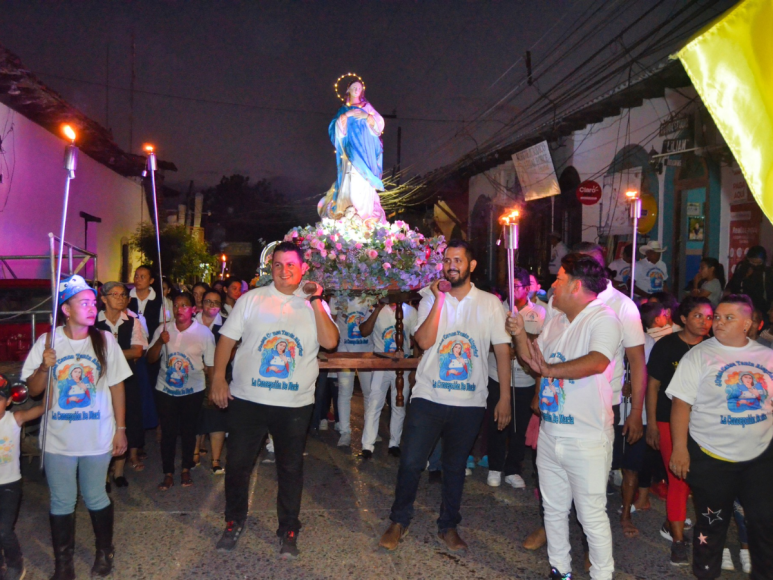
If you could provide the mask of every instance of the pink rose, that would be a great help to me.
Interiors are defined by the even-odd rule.
[[[344,262],[346,261],[346,255],[342,253],[343,254],[339,254],[338,259],[339,257],[339,261]]]
[[[443,268],[443,264],[441,263],[437,263],[436,265],[436,269],[437,271],[441,271]]]
[[[340,243],[336,243],[335,248],[336,246],[336,249],[340,251],[342,248],[342,244]]]
[[[304,254],[304,259],[307,260],[311,259],[312,255],[312,254],[311,250],[307,250]]]
[[[368,257],[373,260],[374,258],[375,260],[378,256],[378,252],[376,250],[372,249],[368,250]]]
[[[298,232],[294,230],[291,235],[293,239],[298,237]]]
[[[384,270],[387,270],[391,268],[392,267],[390,263],[386,262],[385,262],[382,266]]]
[[[358,242],[355,244],[355,248],[358,250],[362,248],[362,244]]]
[[[335,259],[337,255],[335,251],[330,251],[329,254],[329,259],[334,260],[336,260]]]
[[[323,249],[320,250],[320,254],[323,258],[327,257],[327,250]]]
[[[316,231],[317,235],[317,236],[321,237],[324,236],[325,233],[324,230],[320,229]]]

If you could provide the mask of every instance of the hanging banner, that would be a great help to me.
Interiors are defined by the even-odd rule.
[[[512,155],[517,175],[526,201],[557,195],[560,191],[552,159],[547,142],[545,141]]]

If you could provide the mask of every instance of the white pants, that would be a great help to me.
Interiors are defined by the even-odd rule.
[[[338,383],[339,389],[338,393],[339,433],[351,433],[350,417],[351,411],[351,399],[353,395],[355,372],[347,371],[338,371]],[[371,389],[371,377],[373,373],[357,371],[364,398],[364,407],[367,408],[369,398]]]
[[[399,408],[396,404],[396,397],[397,391],[394,387],[397,374],[393,371],[372,371],[371,391],[365,407],[364,424],[362,439],[362,448],[373,451],[378,432],[380,416],[386,400],[387,391],[391,392],[391,411],[389,447],[399,447],[406,410],[405,406]],[[403,392],[405,405],[410,397],[410,386],[406,376],[404,383]]]
[[[612,579],[614,574],[613,545],[610,523],[606,510],[607,497],[606,492],[607,481],[612,459],[613,431],[601,434],[597,440],[550,436],[540,429],[537,450],[537,463],[540,489],[544,508],[544,523],[547,536],[549,563],[563,574],[571,572],[571,562],[569,532],[569,516],[573,500],[581,524],[588,541],[591,566],[590,575],[592,579],[605,580]]]

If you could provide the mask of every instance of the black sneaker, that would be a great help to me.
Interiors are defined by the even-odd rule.
[[[442,471],[440,470],[433,470],[428,472],[429,478],[429,482],[432,483],[442,483]]]
[[[280,559],[287,560],[293,560],[299,556],[299,551],[297,545],[297,532],[290,531],[286,533],[281,540]]]
[[[686,543],[682,541],[673,541],[671,548],[671,564],[675,566],[685,566],[689,565],[688,549]]]
[[[551,580],[571,580],[572,576],[571,572],[564,574],[560,572],[555,568],[551,568],[551,572],[549,578]]]
[[[400,448],[396,446],[394,446],[388,448],[388,453],[389,455],[394,457],[399,458],[401,454]]]
[[[367,449],[363,449],[360,454],[360,458],[364,460],[372,459],[373,453],[372,451]]]
[[[235,548],[244,527],[244,522],[233,521],[229,521],[221,537],[216,546],[217,551],[231,551]]]

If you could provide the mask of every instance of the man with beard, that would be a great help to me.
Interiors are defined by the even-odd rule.
[[[438,538],[452,551],[464,550],[467,546],[455,529],[461,520],[460,506],[464,483],[467,457],[481,426],[485,411],[488,392],[488,351],[493,344],[500,383],[500,399],[493,412],[498,429],[503,430],[511,421],[510,364],[510,336],[505,330],[505,312],[496,296],[476,289],[469,279],[476,266],[469,243],[455,239],[450,241],[444,255],[443,274],[451,284],[450,292],[441,292],[438,281],[420,292],[422,299],[419,306],[418,327],[413,339],[425,352],[418,367],[410,405],[405,422],[401,459],[393,504],[390,517],[392,523],[380,540],[380,546],[390,550],[396,549],[411,521],[420,476],[437,441],[442,437],[442,499],[438,521]],[[461,359],[464,373],[441,373],[441,369],[458,365]]]

